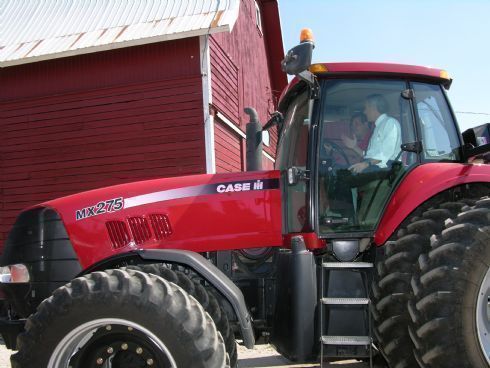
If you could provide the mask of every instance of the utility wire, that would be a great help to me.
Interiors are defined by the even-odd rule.
[[[455,111],[455,113],[462,114],[466,114],[479,115],[483,115],[490,116],[490,113],[480,112],[471,112],[459,111]]]

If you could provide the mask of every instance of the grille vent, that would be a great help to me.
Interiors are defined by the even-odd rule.
[[[161,240],[168,237],[172,234],[172,230],[170,222],[167,215],[159,214],[151,214],[149,216],[152,228],[155,236],[157,240]]]
[[[145,217],[131,217],[127,220],[133,237],[136,244],[138,245],[142,244],[147,241],[151,238],[151,233],[150,228],[147,221]]]
[[[130,243],[130,238],[128,230],[125,223],[121,221],[109,221],[105,223],[114,249],[122,248]]]

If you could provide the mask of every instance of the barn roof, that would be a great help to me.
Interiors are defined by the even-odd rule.
[[[130,1],[112,0],[72,0],[50,1],[28,0],[3,0],[0,11],[0,67],[4,67],[69,56],[150,43],[196,36],[223,31],[231,31],[238,17],[240,0],[134,0]]]

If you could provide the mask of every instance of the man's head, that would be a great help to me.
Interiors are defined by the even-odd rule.
[[[362,140],[370,130],[369,125],[365,114],[358,112],[360,113],[355,113],[351,118],[350,124],[351,132],[356,136],[357,140]]]
[[[388,105],[386,100],[383,95],[377,94],[372,94],[367,97],[365,101],[364,108],[364,112],[369,122],[375,122],[379,116],[387,112],[388,110]]]

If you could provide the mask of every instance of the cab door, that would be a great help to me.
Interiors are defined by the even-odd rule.
[[[412,147],[417,140],[413,105],[409,81],[393,79],[334,79],[322,81],[322,110],[320,114],[317,159],[317,180],[318,228],[321,237],[336,237],[339,232],[362,236],[373,232],[392,193],[405,173],[420,162],[418,154]],[[355,123],[355,117],[361,117],[361,124]]]
[[[309,170],[308,150],[310,137],[311,115],[311,104],[306,88],[297,93],[288,107],[285,113],[284,123],[280,133],[280,138],[279,147],[276,164],[276,169],[281,170],[285,193],[284,214],[284,233],[288,233],[303,232],[308,222],[308,195],[309,191],[308,187],[309,183],[305,180],[298,180],[293,184],[288,184],[287,171],[292,168],[306,174]]]

